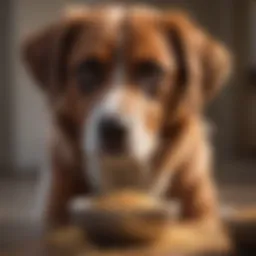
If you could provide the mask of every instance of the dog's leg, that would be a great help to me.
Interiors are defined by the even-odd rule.
[[[52,164],[50,184],[49,192],[48,197],[48,201],[46,207],[46,222],[47,226],[53,227],[58,226],[62,226],[65,224],[69,224],[68,204],[70,200],[74,197],[79,195],[88,193],[89,189],[81,167],[80,165],[65,162],[58,154],[60,153],[56,151],[52,153]],[[79,162],[78,158],[76,162]]]
[[[68,220],[68,216],[67,207],[68,201],[75,195],[76,189],[76,183],[72,175],[72,170],[64,169],[60,167],[56,166],[52,171],[52,175],[50,183],[50,188],[48,202],[46,212],[46,220],[47,224],[51,227],[60,225],[67,224]]]
[[[176,176],[171,185],[173,192],[181,203],[182,218],[186,219],[213,219],[218,218],[218,201],[216,188],[214,182],[211,171],[212,167],[212,159],[211,150],[207,144],[207,142],[201,139],[195,147],[193,152],[176,173]]]
[[[200,250],[200,248],[210,247],[218,249],[226,249],[230,247],[229,240],[220,220],[218,200],[213,179],[209,171],[211,167],[211,155],[207,145],[203,142],[202,144],[195,147],[194,152],[188,160],[177,173],[175,180],[172,181],[172,191],[181,204],[181,224],[170,228],[159,241],[159,246],[165,245],[171,248],[179,248],[190,246],[194,249]]]

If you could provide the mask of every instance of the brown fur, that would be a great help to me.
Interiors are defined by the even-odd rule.
[[[180,12],[160,13],[153,11],[143,11],[134,7],[129,18],[129,26],[125,28],[127,33],[124,39],[128,43],[123,51],[128,67],[132,68],[136,61],[145,58],[159,62],[167,71],[159,90],[159,100],[154,103],[147,103],[149,111],[145,118],[149,131],[159,133],[161,137],[161,143],[152,161],[154,168],[150,192],[154,193],[156,184],[162,177],[166,184],[161,184],[159,188],[167,187],[160,193],[168,199],[174,196],[180,200],[183,212],[183,217],[193,223],[200,223],[211,220],[215,223],[218,219],[215,186],[211,174],[211,152],[202,112],[203,107],[220,89],[229,73],[230,67],[230,57],[227,51],[220,43],[210,36],[184,13]],[[74,71],[75,67],[88,56],[96,55],[103,61],[111,60],[111,50],[114,44],[113,37],[117,34],[115,25],[110,25],[102,10],[89,8],[90,12],[86,10],[73,13],[27,40],[23,48],[23,56],[34,78],[41,86],[45,92],[51,108],[56,128],[62,135],[63,144],[59,144],[53,139],[52,156],[52,170],[53,176],[50,203],[47,209],[48,217],[51,223],[67,222],[67,201],[79,193],[90,193],[90,182],[82,172],[83,168],[81,146],[81,127],[94,103],[102,96],[107,88],[103,87],[100,91],[92,96],[82,95],[77,86]],[[127,91],[134,95],[125,101],[123,111],[131,111],[135,97],[142,101],[142,97],[131,78],[127,77]],[[189,223],[187,229],[182,226],[181,231],[172,231],[163,236],[163,243],[170,243],[180,236],[176,234],[189,232],[193,235],[193,229]],[[70,153],[70,159],[69,164],[64,164],[66,157],[63,153],[63,147],[67,148]],[[152,232],[149,227],[146,233]]]

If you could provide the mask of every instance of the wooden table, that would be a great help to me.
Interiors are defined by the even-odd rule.
[[[78,230],[74,229],[69,232],[63,233],[61,238],[51,237],[51,243],[47,242],[47,240],[43,239],[39,226],[35,226],[24,223],[1,224],[1,223],[0,256],[76,256],[113,255],[113,254],[103,253],[98,254],[94,251],[93,253],[84,250],[84,245],[81,239],[81,234]],[[236,249],[237,255],[242,255],[247,256],[252,255],[256,255],[256,208],[252,207],[252,208],[242,209],[234,214],[226,220],[231,236],[237,248]],[[125,256],[127,255],[142,256],[179,255],[172,252],[161,254],[155,252],[127,253],[127,251],[123,251],[123,253],[115,254]],[[182,256],[191,254],[184,253]]]

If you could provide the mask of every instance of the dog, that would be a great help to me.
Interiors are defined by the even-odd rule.
[[[218,197],[212,173],[212,153],[207,123],[203,113],[204,108],[219,92],[229,77],[231,69],[231,55],[223,44],[209,34],[191,17],[187,13],[177,10],[164,11],[144,6],[96,6],[71,7],[59,20],[40,31],[29,36],[22,47],[23,58],[30,73],[43,92],[50,109],[53,127],[53,135],[50,141],[51,159],[51,178],[47,204],[45,205],[46,221],[50,226],[60,226],[69,222],[67,207],[69,201],[78,195],[103,194],[120,187],[133,186],[155,196],[168,199],[175,198],[181,205],[181,219],[193,223],[218,219]]]

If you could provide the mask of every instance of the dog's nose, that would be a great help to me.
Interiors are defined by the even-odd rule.
[[[127,129],[125,125],[122,121],[115,117],[105,117],[100,121],[99,126],[99,138],[101,150],[106,153],[111,154],[120,154],[124,152],[126,147]]]

